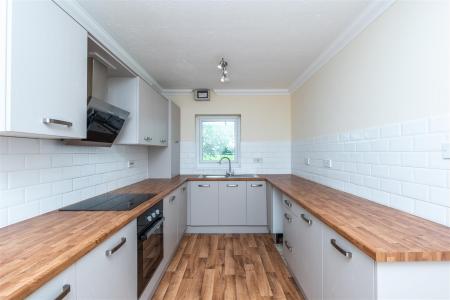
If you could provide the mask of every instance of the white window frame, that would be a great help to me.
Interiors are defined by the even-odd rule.
[[[233,167],[240,167],[241,155],[241,133],[240,135],[241,127],[241,115],[196,115],[196,149],[197,163],[198,167],[205,168],[221,169],[225,166],[218,164],[218,161],[202,161],[202,139],[201,135],[202,131],[202,121],[221,121],[226,120],[235,122],[235,139],[236,137],[235,145],[236,143],[235,152],[235,160],[231,162]]]

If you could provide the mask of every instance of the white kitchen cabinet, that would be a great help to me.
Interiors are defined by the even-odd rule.
[[[246,225],[246,181],[220,181],[219,184],[219,225]]]
[[[329,228],[325,226],[323,233],[323,300],[330,300],[340,299],[353,300],[357,300],[362,299],[366,300],[375,299],[375,264],[373,260],[335,232]]]
[[[59,296],[65,295],[64,300],[73,300],[77,299],[76,294],[77,291],[76,286],[76,273],[75,266],[71,266],[58,275],[27,297],[28,300],[56,299]]]
[[[178,243],[178,231],[179,209],[179,202],[177,190],[176,190],[164,198],[163,202],[164,212],[164,219],[165,217],[164,226],[164,261],[169,262],[173,254],[177,247]]]
[[[298,258],[300,254],[296,245],[297,238],[298,240],[299,222],[298,217],[289,210],[284,208],[283,215],[283,255],[290,270],[294,275],[299,273],[299,262]]]
[[[6,47],[0,50],[0,71],[2,78],[0,92],[0,134],[18,136],[60,138],[86,138],[87,98],[87,32],[76,22],[52,1],[48,0],[38,1],[31,0],[13,1],[2,1],[1,7],[0,44]]]
[[[124,109],[130,112],[130,114],[124,125],[124,126],[115,143],[118,144],[134,144],[160,146],[167,146],[168,142],[169,102],[142,79],[138,77],[132,78],[127,78],[114,77],[108,79],[107,101]]]
[[[298,268],[295,275],[304,293],[308,299],[322,299],[322,270],[323,244],[322,234],[324,225],[316,218],[296,204],[292,204],[300,210],[298,217],[297,234],[297,238],[293,245],[298,249],[299,256],[295,258],[298,262]]]
[[[137,299],[137,233],[136,220],[134,220],[98,246],[78,261],[75,265],[76,269],[77,299],[83,300],[94,299]]]
[[[187,195],[188,193],[187,184],[184,184],[183,186],[178,189],[179,198],[178,207],[179,214],[178,219],[178,242],[181,240],[186,230],[187,220]]]
[[[208,181],[192,181],[190,188],[190,225],[194,226],[198,225],[202,226],[213,225],[219,225],[219,203],[218,182]]]
[[[246,200],[246,225],[267,225],[268,216],[267,211],[266,185],[265,181],[247,181]]]

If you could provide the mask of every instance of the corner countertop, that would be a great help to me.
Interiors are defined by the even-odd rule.
[[[450,261],[450,228],[364,199],[344,192],[338,191],[293,175],[262,175],[257,178],[244,179],[240,178],[201,178],[193,176],[177,176],[171,179],[149,179],[117,190],[117,192],[156,193],[157,195],[130,211],[109,211],[103,212],[87,211],[55,211],[14,224],[0,229],[0,299],[13,299],[26,297],[64,270],[153,205],[187,181],[256,180],[266,180],[331,228],[344,237],[377,262],[434,261]]]

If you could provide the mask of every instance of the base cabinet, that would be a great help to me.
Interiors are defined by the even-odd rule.
[[[323,300],[346,299],[363,299],[368,300],[375,299],[375,265],[374,261],[359,250],[346,240],[330,229],[325,226],[323,234]]]
[[[178,228],[177,232],[178,242],[181,240],[186,230],[187,220],[187,199],[188,191],[187,186],[185,183],[178,191],[179,198],[178,219]]]
[[[204,181],[191,181],[190,212],[190,224],[193,226],[197,225],[202,226],[215,225],[219,225],[219,197],[218,182]]]
[[[267,203],[266,190],[266,185],[265,181],[254,181],[250,182],[247,182],[246,195],[246,225],[267,225],[268,223]]]
[[[178,221],[179,217],[178,206],[180,199],[178,199],[179,194],[175,191],[165,197],[163,201],[164,209],[164,219],[165,217],[164,226],[164,261],[169,262],[178,244]]]
[[[55,299],[60,296],[66,295],[64,297],[65,300],[73,300],[77,299],[76,294],[77,290],[76,285],[76,273],[75,266],[71,266],[64,271],[48,282],[43,286],[28,297],[26,298],[29,300]]]
[[[240,181],[224,181],[219,183],[219,225],[242,225],[246,223],[246,182]]]
[[[92,299],[137,299],[137,233],[136,220],[134,220],[94,249],[78,261],[75,265],[76,271],[77,295],[77,299],[85,300]]]

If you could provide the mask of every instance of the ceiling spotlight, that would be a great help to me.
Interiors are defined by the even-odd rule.
[[[228,74],[229,73],[227,69],[228,65],[228,62],[223,58],[222,58],[219,63],[217,67],[218,67],[218,69],[222,70],[221,79],[220,77],[220,82],[225,83],[230,81]]]
[[[228,64],[224,59],[225,58],[222,58],[217,66],[218,69],[222,69],[226,68]]]

